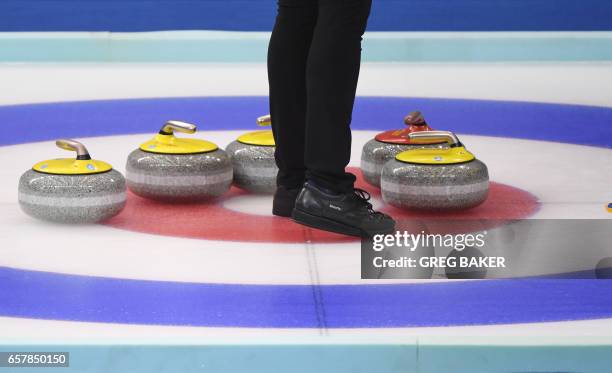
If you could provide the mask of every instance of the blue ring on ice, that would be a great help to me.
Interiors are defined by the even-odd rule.
[[[0,106],[0,119],[3,129],[0,145],[7,145],[39,141],[52,140],[63,137],[83,137],[149,133],[155,133],[167,119],[181,119],[198,124],[201,130],[226,130],[251,129],[255,127],[255,118],[269,111],[267,97],[248,96],[244,97],[200,97],[106,100]],[[357,97],[352,128],[358,130],[384,130],[403,127],[402,119],[410,110],[421,110],[433,128],[449,130],[457,133],[561,142],[610,148],[612,144],[612,108],[590,106],[501,101],[453,99],[397,97]]]
[[[76,321],[135,324],[225,327],[294,328],[372,328],[483,325],[612,318],[612,281],[583,279],[579,280],[548,279],[496,280],[417,284],[367,285],[263,285],[207,284],[117,279],[33,271],[0,267],[0,316]]]

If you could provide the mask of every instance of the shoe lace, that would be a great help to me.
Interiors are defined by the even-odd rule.
[[[369,202],[367,202],[371,200],[371,196],[370,193],[362,189],[358,188],[354,188],[354,194],[357,199],[360,203],[364,204],[367,210],[370,215],[384,215],[380,212],[378,212],[373,209],[373,205]]]

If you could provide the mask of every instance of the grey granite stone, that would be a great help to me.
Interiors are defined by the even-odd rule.
[[[383,200],[396,207],[429,210],[450,210],[465,209],[477,206],[485,201],[489,191],[489,181],[487,168],[485,164],[478,160],[458,164],[438,165],[427,165],[413,164],[392,160],[384,165],[381,178],[381,188]]]
[[[448,148],[448,143],[423,145],[394,144],[382,142],[375,139],[372,139],[365,144],[362,150],[361,161],[361,168],[365,181],[374,186],[380,187],[380,179],[383,166],[389,161],[395,158],[396,155],[404,151],[413,149],[434,148]]]
[[[95,223],[109,218],[119,213],[126,204],[126,185],[124,177],[117,170],[111,170],[103,173],[87,175],[57,175],[38,172],[30,169],[22,175],[19,182],[19,202],[22,209],[25,213],[39,219],[63,223]]]
[[[137,195],[147,198],[164,201],[178,201],[185,202],[205,200],[220,196],[230,189],[232,178],[232,168],[230,160],[226,152],[220,149],[210,152],[194,154],[167,154],[151,153],[136,149],[127,157],[126,176],[128,188]]]
[[[227,146],[226,150],[231,159],[234,170],[234,185],[246,190],[256,193],[274,193],[276,189],[276,178],[278,171],[274,157],[275,147],[271,146],[260,146],[244,144],[238,141],[234,141]]]

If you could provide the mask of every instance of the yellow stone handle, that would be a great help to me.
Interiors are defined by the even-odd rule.
[[[185,122],[175,120],[171,120],[165,123],[165,124],[159,132],[160,134],[165,135],[172,135],[175,131],[184,133],[191,134],[195,133],[197,129],[196,125]]]
[[[88,151],[85,146],[81,143],[77,141],[70,139],[60,139],[56,141],[56,146],[62,149],[70,151],[75,151],[77,154],[77,160],[87,160],[91,159]]]
[[[271,115],[269,114],[267,115],[266,115],[258,117],[256,121],[258,126],[270,126],[271,124]]]
[[[409,138],[412,140],[424,139],[428,140],[432,140],[445,141],[450,144],[451,147],[461,146],[461,143],[458,138],[455,134],[449,131],[425,131],[421,132],[415,132],[408,134]]]

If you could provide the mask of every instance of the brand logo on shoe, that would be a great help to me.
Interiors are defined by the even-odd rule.
[[[341,207],[330,204],[329,207],[333,209],[338,211],[342,211],[342,208]]]

